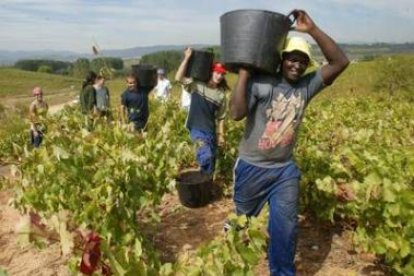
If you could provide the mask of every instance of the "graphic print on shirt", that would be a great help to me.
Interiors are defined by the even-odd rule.
[[[272,100],[271,106],[272,107],[266,110],[267,121],[264,132],[258,143],[258,148],[262,150],[268,150],[273,149],[280,145],[281,146],[290,145],[294,141],[296,127],[298,126],[304,106],[304,99],[299,95],[292,94],[288,99],[281,93],[280,93],[277,98]]]

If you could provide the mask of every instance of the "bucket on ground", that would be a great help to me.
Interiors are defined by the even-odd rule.
[[[178,191],[179,199],[182,205],[191,208],[202,207],[209,203],[213,198],[212,190],[213,186],[212,176],[203,173],[198,169],[187,169],[181,171],[178,175],[176,179],[176,186]]]
[[[192,54],[190,57],[185,74],[186,77],[190,77],[196,80],[204,82],[208,82],[211,76],[211,71],[214,59],[214,55],[211,51],[197,50],[193,50]]]
[[[274,74],[277,70],[280,64],[281,60],[280,54],[283,48],[288,33],[293,21],[289,19],[289,16],[274,12],[262,10],[235,10],[224,14],[220,17],[221,31],[221,60],[230,71],[237,73],[240,67],[244,67],[263,72]]]
[[[156,86],[157,82],[157,69],[155,66],[148,64],[138,64],[136,65],[132,65],[132,70],[134,74],[138,79],[139,84],[138,82],[139,87],[144,87],[151,88],[151,89]]]

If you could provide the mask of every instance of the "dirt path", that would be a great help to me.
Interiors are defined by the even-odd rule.
[[[386,267],[376,264],[376,258],[369,254],[358,255],[354,250],[352,242],[352,232],[341,227],[312,220],[308,218],[302,217],[299,229],[299,235],[296,258],[297,275],[309,275],[324,276],[333,275],[337,276],[364,275],[387,275]],[[176,195],[168,195],[164,198],[161,208],[162,220],[155,232],[154,243],[161,253],[163,261],[174,261],[177,253],[197,248],[200,244],[206,242],[223,233],[223,221],[234,209],[231,198],[223,198],[203,208],[192,209],[181,207]],[[256,275],[269,275],[267,260],[263,259],[256,269]]]
[[[71,101],[70,102],[66,102],[64,103],[51,106],[48,111],[51,114],[55,114],[61,110],[67,105],[72,105],[77,104]]]
[[[60,105],[69,102],[73,101],[75,99],[79,92],[71,88],[67,89],[63,89],[54,91],[49,91],[44,95],[44,99],[51,107]],[[21,95],[17,96],[12,96],[0,97],[4,106],[12,107],[21,106],[28,106],[32,102],[34,98],[30,95]]]
[[[13,193],[9,190],[0,192],[0,267],[6,270],[9,276],[19,275],[23,276],[36,275],[40,275],[44,276],[49,275],[60,275],[65,276],[69,274],[65,264],[66,260],[61,257],[59,244],[55,243],[48,244],[46,248],[42,249],[38,249],[33,245],[29,245],[21,246],[19,243],[19,236],[16,232],[16,226],[22,218],[18,211],[8,205],[8,201],[12,198]]]

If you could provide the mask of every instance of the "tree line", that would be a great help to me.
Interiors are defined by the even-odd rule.
[[[94,59],[80,58],[73,62],[69,62],[44,59],[25,59],[17,61],[14,65],[14,67],[22,70],[47,73],[67,75],[82,78],[91,70],[95,72],[110,76],[125,75],[130,68],[125,68],[124,62],[121,58],[111,57],[99,57]],[[183,56],[183,51],[175,50],[171,50],[167,51],[160,51],[155,53],[147,54],[141,57],[139,63],[144,64],[151,64],[158,68],[163,68],[168,72],[174,71],[178,68]],[[213,52],[216,60],[220,60],[220,47],[217,46],[209,48],[204,48],[199,50],[209,51]]]
[[[88,71],[92,70],[98,73],[112,74],[113,72],[120,71],[124,69],[124,63],[121,58],[109,57],[101,57],[90,60],[86,58],[80,58],[73,62],[58,61],[54,60],[40,59],[26,59],[17,61],[14,65],[14,67],[22,70],[29,71],[48,73],[56,74],[69,75],[77,77],[82,78],[86,75]]]
[[[151,64],[159,68],[164,68],[168,72],[176,70],[180,64],[183,58],[183,51],[175,50],[171,50],[167,51],[160,51],[155,53],[147,54],[141,57],[140,64]],[[210,51],[214,54],[215,60],[220,60],[220,46],[215,46],[215,47],[199,49],[205,51]]]

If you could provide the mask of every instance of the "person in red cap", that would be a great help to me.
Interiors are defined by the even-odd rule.
[[[184,89],[191,93],[191,101],[188,116],[186,122],[186,126],[189,130],[192,141],[198,146],[197,151],[197,161],[200,167],[201,172],[211,175],[214,173],[217,143],[224,144],[224,120],[227,106],[225,92],[229,88],[225,79],[226,69],[221,63],[213,63],[211,77],[206,83],[197,81],[184,77],[190,58],[193,52],[193,48],[187,48],[184,52],[184,58],[176,73],[175,79],[183,84]]]
[[[45,129],[45,125],[43,123],[44,118],[48,110],[48,105],[43,99],[43,92],[41,87],[37,86],[32,89],[32,94],[36,99],[31,103],[29,108],[30,122],[30,131],[31,143],[35,148],[39,147],[43,139]]]

